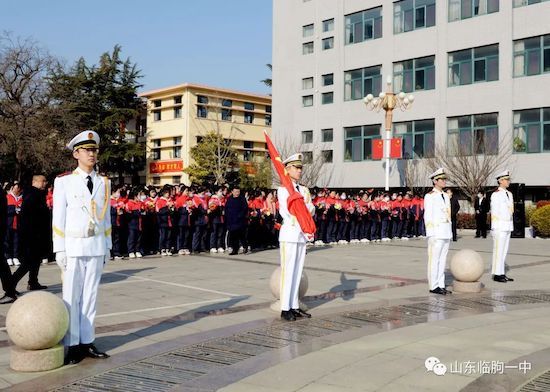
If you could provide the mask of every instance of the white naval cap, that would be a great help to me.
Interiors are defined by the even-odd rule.
[[[508,170],[504,170],[504,171],[498,174],[497,175],[496,177],[497,181],[501,179],[510,179],[510,171]]]
[[[445,172],[443,168],[439,168],[434,172],[429,175],[429,178],[433,180],[442,179],[446,179],[447,177]]]
[[[299,153],[297,153],[292,155],[283,161],[284,166],[291,166],[302,167],[303,165],[303,161],[302,163],[303,158],[303,154]]]
[[[93,130],[85,130],[77,135],[66,145],[69,150],[75,151],[81,148],[99,148],[100,139],[99,135]]]

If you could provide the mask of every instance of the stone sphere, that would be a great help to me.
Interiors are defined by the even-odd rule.
[[[51,348],[58,344],[67,332],[69,324],[69,315],[66,307],[62,299],[51,293],[43,291],[37,291],[24,295],[15,301],[7,313],[6,322],[7,333],[14,344],[21,348],[28,350],[39,350]]]
[[[280,299],[280,286],[281,272],[281,268],[279,265],[274,271],[271,276],[270,281],[270,289],[273,295],[276,299]],[[302,271],[302,275],[299,288],[298,298],[301,299],[305,296],[308,288],[308,278],[305,272],[306,271]]]
[[[484,271],[484,264],[481,255],[476,251],[469,249],[463,249],[459,251],[452,257],[450,265],[451,272],[456,280],[464,282],[475,282],[481,277]]]

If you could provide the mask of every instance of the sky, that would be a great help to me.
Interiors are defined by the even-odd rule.
[[[67,65],[71,65],[82,56],[88,64],[97,64],[101,54],[111,50],[117,44],[121,45],[123,58],[129,57],[142,72],[143,91],[189,82],[256,93],[270,93],[269,88],[259,81],[272,76],[266,64],[271,63],[272,31],[272,0],[61,0],[32,0],[18,1],[2,0],[0,4],[0,32],[9,32],[14,37],[31,38],[53,55],[64,60]]]

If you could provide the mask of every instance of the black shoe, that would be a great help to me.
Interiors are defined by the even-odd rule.
[[[514,279],[512,278],[507,277],[506,275],[502,275],[506,280],[507,281],[514,281]]]
[[[477,235],[473,238],[480,238],[480,235]]]
[[[444,290],[445,295],[450,294],[452,294],[452,291],[445,289],[447,288],[442,288],[443,292]]]
[[[294,314],[291,310],[287,311],[282,311],[281,314],[281,318],[282,318],[287,321],[295,321],[296,319],[296,318]]]
[[[430,293],[433,293],[442,295],[446,295],[446,291],[443,291],[445,290],[438,287],[436,289],[432,290],[430,290]]]
[[[1,299],[0,297],[0,304],[7,304],[12,303],[16,301],[17,297],[15,296],[4,295]]]
[[[239,253],[237,252],[233,251],[228,254],[230,255],[236,255]]]
[[[93,343],[91,344],[81,344],[81,348],[84,356],[97,359],[105,359],[110,357],[107,353],[101,352],[97,349]]]
[[[243,251],[243,254],[247,254],[249,252],[248,249],[249,248],[245,248]]]
[[[27,287],[27,290],[31,291],[38,290],[43,290],[47,289],[47,286],[39,284],[34,285],[30,285],[30,283]]]
[[[75,345],[77,346],[69,346],[68,350],[67,355],[65,358],[64,364],[67,365],[72,364],[76,364],[80,362],[84,359],[84,355],[83,350],[82,350],[80,345]]]
[[[493,278],[494,281],[497,282],[506,283],[507,281],[505,275],[494,275]]]
[[[306,318],[311,318],[311,314],[308,313],[298,308],[299,309],[292,309],[290,310],[294,315],[297,318],[305,317]]]

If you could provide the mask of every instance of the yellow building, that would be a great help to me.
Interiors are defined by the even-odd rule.
[[[147,125],[146,146],[147,154],[146,183],[157,185],[185,183],[189,185],[189,178],[182,170],[190,164],[190,149],[205,135],[210,132],[219,132],[224,138],[231,141],[231,146],[237,150],[239,160],[245,162],[264,158],[267,150],[263,133],[265,128],[271,136],[271,96],[245,93],[237,91],[194,84],[186,83],[179,85],[145,92],[139,95],[147,100]]]

